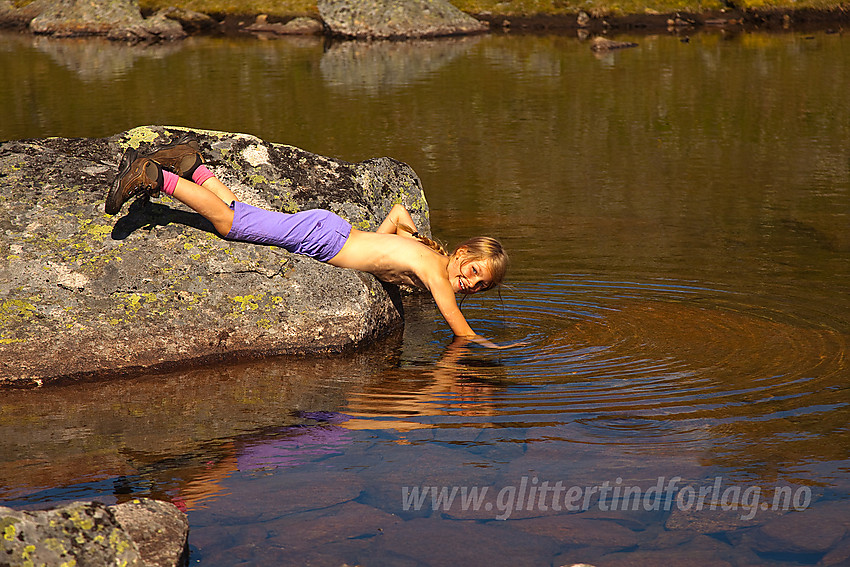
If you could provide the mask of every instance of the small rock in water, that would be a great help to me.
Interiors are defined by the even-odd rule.
[[[633,47],[637,47],[638,43],[628,42],[621,42],[615,41],[602,37],[597,36],[592,40],[591,50],[596,51],[606,51]]]

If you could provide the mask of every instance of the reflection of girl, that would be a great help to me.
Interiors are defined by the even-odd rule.
[[[365,232],[352,228],[348,222],[329,211],[313,210],[292,214],[269,211],[244,204],[203,165],[198,142],[188,133],[153,154],[140,157],[132,147],[124,153],[115,183],[106,199],[106,213],[116,214],[126,200],[139,195],[156,196],[162,191],[182,202],[209,220],[221,235],[235,240],[280,246],[292,252],[304,254],[335,266],[369,272],[387,283],[412,285],[430,291],[442,315],[457,336],[468,337],[485,346],[499,348],[495,344],[475,334],[458,308],[455,293],[469,294],[487,290],[500,283],[506,273],[508,258],[499,241],[486,237],[473,238],[460,246],[449,256],[428,239],[419,236],[409,213],[402,205],[395,205],[376,232]]]
[[[285,427],[277,431],[274,436],[267,435],[258,439],[247,439],[240,441],[237,457],[238,470],[245,471],[265,468],[288,467],[304,464],[316,459],[342,452],[344,446],[351,442],[351,433],[339,425],[349,420],[350,416],[334,412],[303,412],[300,417],[317,421],[318,425],[305,425]]]

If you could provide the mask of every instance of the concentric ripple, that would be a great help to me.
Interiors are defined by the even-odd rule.
[[[407,368],[407,390],[395,383],[371,389],[351,401],[361,415],[396,415],[408,425],[454,427],[461,425],[532,428],[541,436],[593,443],[690,443],[719,435],[725,438],[756,435],[769,444],[771,436],[803,435],[803,423],[825,435],[843,429],[848,417],[846,332],[782,311],[781,306],[767,306],[760,300],[702,285],[671,281],[645,283],[599,280],[583,276],[568,276],[552,282],[514,286],[501,306],[497,298],[464,307],[473,327],[487,334],[526,340],[525,347],[494,352],[477,349],[455,361],[449,353],[433,369],[413,378]]]

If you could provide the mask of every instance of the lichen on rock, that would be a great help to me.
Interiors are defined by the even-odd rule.
[[[14,567],[33,565],[120,565],[130,567],[171,567],[185,564],[187,557],[187,542],[189,527],[185,515],[172,504],[143,498],[110,507],[97,502],[76,502],[47,510],[23,511],[0,507],[0,563]]]

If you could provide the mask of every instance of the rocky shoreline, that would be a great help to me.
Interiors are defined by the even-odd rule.
[[[491,12],[464,14],[443,0],[412,0],[387,4],[386,0],[353,2],[349,0],[319,0],[316,14],[202,13],[175,7],[155,11],[140,11],[135,0],[100,0],[80,4],[88,7],[85,11],[75,7],[73,0],[38,0],[17,9],[10,0],[0,0],[0,29],[60,37],[98,35],[115,40],[139,42],[180,40],[191,35],[253,36],[264,38],[305,35],[349,39],[394,39],[423,38],[482,33],[553,33],[606,35],[693,31],[702,29],[788,31],[821,31],[840,33],[850,24],[850,10],[840,7],[817,9],[776,8],[750,9],[731,7],[718,11],[660,13],[649,9],[642,13],[620,14],[577,11],[569,14],[518,14]],[[387,12],[397,5],[405,6],[403,11],[388,19]]]

